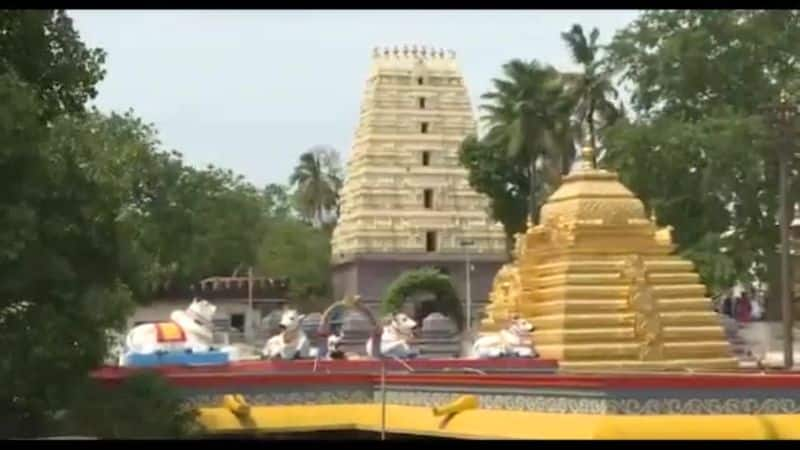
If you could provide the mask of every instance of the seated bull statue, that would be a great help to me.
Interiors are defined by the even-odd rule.
[[[419,354],[419,350],[413,345],[414,333],[417,327],[417,323],[406,314],[398,312],[390,315],[385,318],[380,344],[380,354],[383,356],[405,359],[416,358]],[[372,337],[366,343],[367,354],[371,356],[372,346]]]
[[[300,313],[294,309],[287,308],[283,312],[279,323],[280,333],[268,339],[262,351],[262,355],[266,358],[271,359],[283,359],[287,360],[309,358],[310,354],[310,342],[301,325],[305,315]]]
[[[514,314],[508,327],[496,333],[488,333],[481,336],[474,341],[472,348],[472,357],[477,358],[522,357],[538,357],[530,334],[534,330],[533,323]]]
[[[213,324],[212,320],[217,308],[212,304],[205,300],[194,299],[186,310],[176,310],[171,313],[169,321],[142,324],[132,328],[125,337],[123,350],[120,356],[120,365],[126,365],[132,355],[143,355],[173,353],[207,353],[213,351]],[[219,349],[224,352],[229,352],[233,349]]]

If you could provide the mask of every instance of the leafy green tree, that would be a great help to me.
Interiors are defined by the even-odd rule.
[[[0,74],[14,73],[34,90],[44,118],[50,120],[63,113],[79,113],[84,111],[86,102],[97,95],[96,86],[104,77],[105,52],[101,49],[89,48],[81,41],[70,17],[62,10],[0,10]]]
[[[572,132],[569,123],[569,117],[572,113],[574,100],[567,91],[563,76],[551,66],[532,61],[528,63],[515,59],[503,65],[503,78],[492,79],[493,89],[481,96],[487,102],[480,106],[484,113],[482,119],[488,123],[489,129],[483,140],[492,147],[504,149],[509,158],[516,161],[523,157],[526,162],[528,185],[528,210],[537,220],[540,201],[559,184],[561,175],[567,171],[575,155]]]
[[[297,208],[301,215],[316,227],[323,227],[331,222],[338,212],[338,194],[343,182],[343,177],[338,152],[332,148],[320,147],[315,147],[301,155],[298,163],[290,177],[289,182],[294,189],[295,200]]]
[[[259,192],[251,185],[229,171],[211,167],[204,170],[186,169],[177,194],[185,208],[189,209],[191,233],[187,237],[188,245],[179,250],[183,253],[179,260],[186,269],[182,275],[187,279],[191,276],[194,281],[200,278],[228,272],[241,264],[250,265],[255,263],[257,258],[256,251],[264,233],[264,225],[263,200]]]
[[[6,350],[0,358],[0,413],[4,436],[34,436],[47,432],[55,414],[67,400],[62,386],[82,380],[105,354],[105,330],[119,326],[133,306],[129,289],[120,280],[120,248],[116,233],[116,223],[119,207],[114,196],[109,196],[107,179],[101,171],[90,169],[94,148],[84,145],[87,136],[74,128],[71,119],[57,119],[50,128],[39,120],[41,111],[35,90],[12,75],[5,75],[0,78],[0,173],[4,173],[0,186],[5,194],[0,201],[0,244],[5,249],[0,254],[0,309],[25,301],[30,305],[15,315],[14,320],[3,320],[0,326],[0,343]]]
[[[280,184],[270,183],[264,189],[263,193],[266,212],[269,217],[286,218],[293,214],[293,206],[291,201],[288,187]]]
[[[57,117],[50,126],[41,123],[36,92],[12,76],[0,78],[0,172],[7,174],[0,183],[7,193],[0,202],[0,212],[3,216],[0,239],[6,250],[0,257],[4,271],[0,281],[0,310],[15,309],[23,298],[29,304],[10,318],[0,317],[0,342],[10,349],[0,359],[0,379],[7,380],[0,389],[2,436],[42,436],[61,429],[61,416],[80,406],[71,400],[91,393],[74,393],[64,385],[87,388],[86,376],[101,362],[107,350],[106,331],[120,328],[137,303],[148,300],[156,285],[165,281],[196,280],[202,276],[228,272],[241,262],[255,261],[256,251],[264,233],[263,200],[259,192],[228,171],[213,168],[198,170],[183,165],[178,154],[159,151],[153,129],[130,114],[105,116],[96,112]],[[128,434],[150,411],[132,406],[126,414],[96,424]],[[169,421],[159,421],[166,436],[172,433]]]
[[[748,172],[760,165],[759,157],[743,144],[754,144],[763,138],[761,125],[757,118],[746,119],[735,115],[720,113],[691,124],[667,116],[648,123],[613,126],[607,134],[608,148],[604,162],[618,170],[622,181],[641,197],[649,207],[655,209],[660,223],[674,226],[673,235],[682,252],[696,262],[705,282],[716,292],[730,285],[732,275],[728,267],[746,279],[751,264],[760,249],[775,237],[773,233],[754,234],[727,231],[740,222],[744,228],[775,230],[768,223],[774,219],[763,216],[760,210],[763,200],[758,193],[758,180]]]
[[[269,221],[266,229],[265,238],[259,249],[259,267],[263,273],[285,276],[290,279],[290,299],[308,309],[320,309],[331,303],[331,287],[329,262],[331,249],[329,236],[326,232],[293,218],[278,218]]]
[[[674,114],[688,121],[696,120],[715,108],[731,108],[738,113],[750,114],[757,112],[764,102],[777,98],[780,89],[795,80],[799,62],[792,55],[796,55],[800,33],[800,10],[648,10],[635,21],[617,34],[608,48],[611,63],[631,85],[633,110],[639,115]]]
[[[0,200],[0,343],[6,350],[0,358],[0,437],[42,437],[63,431],[70,417],[92,417],[81,412],[92,408],[86,399],[120,410],[108,415],[98,408],[90,421],[101,436],[130,437],[134,435],[175,436],[182,412],[171,403],[170,393],[156,386],[144,398],[134,384],[132,396],[155,403],[158,419],[150,406],[130,401],[126,388],[97,394],[86,377],[106,356],[108,331],[120,328],[137,303],[144,300],[159,282],[181,278],[196,280],[196,276],[227,268],[247,257],[254,261],[263,221],[263,199],[258,191],[228,172],[216,169],[196,170],[185,166],[177,153],[161,151],[154,130],[129,113],[105,115],[85,109],[85,101],[96,94],[95,85],[103,77],[103,51],[85,48],[63,11],[0,11],[0,188],[5,193]]]
[[[598,121],[602,126],[610,126],[618,119],[620,112],[612,101],[618,98],[618,94],[611,77],[613,73],[605,67],[598,56],[600,48],[597,42],[599,35],[599,30],[594,27],[587,38],[581,25],[575,23],[569,32],[562,33],[562,38],[567,45],[574,61],[582,66],[583,72],[570,77],[570,84],[578,101],[575,112],[580,125],[586,124],[588,139],[594,149],[598,149],[597,134]],[[596,164],[596,153],[592,162]]]
[[[510,255],[513,246],[514,235],[525,230],[528,207],[527,195],[529,184],[526,162],[519,153],[515,159],[509,158],[506,152],[474,136],[468,136],[461,144],[459,158],[461,165],[468,170],[468,180],[472,188],[488,197],[491,215],[496,220],[503,224],[506,237],[506,248]]]
[[[59,428],[64,435],[75,435],[96,437],[103,439],[171,439],[197,436],[202,430],[197,420],[197,412],[188,406],[178,390],[156,372],[142,372],[129,377],[118,385],[108,386],[92,380],[86,380],[78,389],[74,389],[75,395],[60,421]]]
[[[678,244],[698,265],[705,282],[713,286],[721,286],[731,277],[727,274],[718,279],[708,279],[724,272],[711,268],[734,266],[736,279],[747,280],[754,273],[760,280],[777,271],[772,262],[777,242],[776,144],[765,124],[761,107],[766,103],[776,101],[781,88],[797,86],[800,61],[794,57],[800,50],[800,14],[796,11],[734,10],[649,10],[617,34],[609,47],[608,61],[631,87],[634,118],[629,123],[624,121],[607,130],[605,140],[607,151],[616,153],[607,163],[618,168],[631,187],[656,209],[661,220],[675,226]],[[774,318],[777,309],[770,301],[767,314]],[[708,242],[719,242],[722,251],[715,251]],[[799,187],[794,174],[792,184],[795,193]],[[797,173],[798,163],[794,158],[792,173]]]

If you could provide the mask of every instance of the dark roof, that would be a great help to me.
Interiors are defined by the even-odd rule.
[[[156,299],[201,297],[209,300],[244,299],[249,299],[248,277],[209,277],[194,285],[186,286],[165,286],[153,293]],[[288,297],[289,285],[289,280],[285,278],[278,278],[254,277],[252,293],[254,301],[267,301],[276,302],[283,301]]]

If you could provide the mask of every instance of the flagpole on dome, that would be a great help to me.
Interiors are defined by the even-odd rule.
[[[596,150],[593,144],[590,139],[587,139],[583,146],[581,150],[581,156],[582,162],[581,167],[585,170],[593,170],[597,168],[596,163]]]

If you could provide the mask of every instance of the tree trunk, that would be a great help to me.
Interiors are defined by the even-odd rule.
[[[767,254],[766,263],[766,270],[768,281],[768,293],[766,298],[765,313],[766,320],[776,322],[781,320],[781,289],[782,283],[781,276],[779,244],[780,246],[780,231],[778,231],[775,245],[771,245],[765,249]],[[765,166],[765,180],[775,180],[779,178],[780,174],[780,168],[777,156],[774,152],[770,152],[766,155]],[[776,204],[777,207],[773,217],[780,218],[780,199]]]
[[[765,320],[772,322],[777,322],[781,320],[781,287],[782,283],[780,271],[780,256],[777,252],[773,252],[770,248],[766,263],[768,280],[767,279],[768,286],[765,304]]]
[[[505,243],[506,255],[509,261],[511,261],[513,257],[513,251],[515,244],[514,233],[506,230],[505,235]]]
[[[591,146],[594,151],[592,154],[592,160],[591,162],[593,167],[597,167],[597,150],[595,133],[594,114],[594,102],[590,100],[589,110],[587,116],[587,126],[588,124],[590,142]]]
[[[528,207],[528,215],[533,223],[534,221],[536,214],[536,158],[534,154],[531,154],[529,161],[529,184]]]
[[[781,232],[781,266],[781,313],[783,325],[784,357],[785,368],[793,368],[793,313],[792,278],[790,266],[789,241],[789,232],[790,210],[788,196],[788,148],[780,148],[779,155],[780,170],[779,177],[780,226]]]

